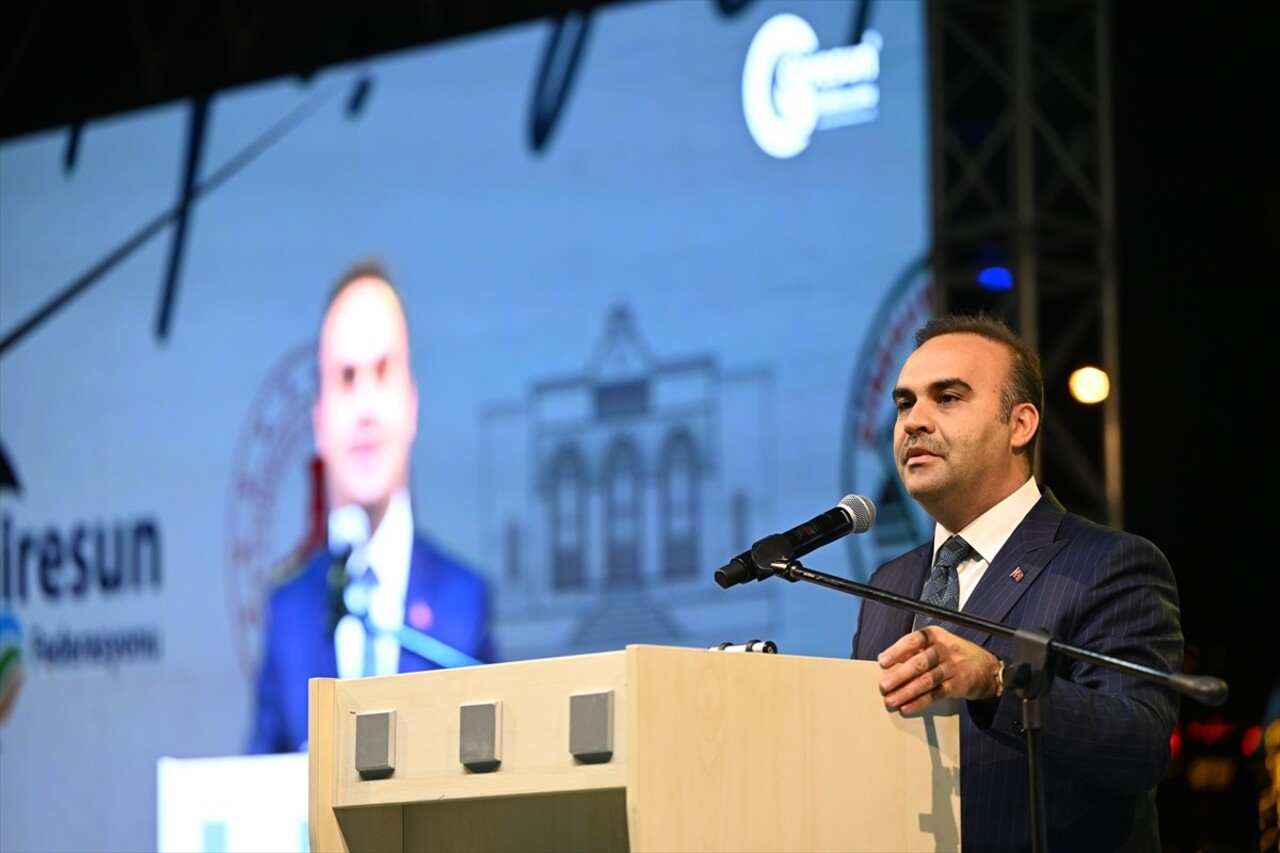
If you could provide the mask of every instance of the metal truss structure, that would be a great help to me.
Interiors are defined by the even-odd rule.
[[[935,0],[929,4],[934,239],[932,265],[938,310],[985,311],[1005,318],[1041,352],[1047,382],[1037,473],[1067,507],[1100,522],[1122,525],[1122,505],[1117,273],[1110,72],[1110,25],[1106,0]],[[1075,402],[1067,389],[1070,372],[1083,365],[1101,367],[1111,379],[1111,396],[1094,407]],[[978,283],[981,271],[1000,266],[1012,273],[1012,287],[992,291]]]

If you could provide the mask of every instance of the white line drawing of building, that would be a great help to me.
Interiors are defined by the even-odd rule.
[[[725,591],[714,582],[714,571],[757,539],[769,512],[772,372],[768,366],[729,367],[713,352],[664,357],[649,349],[627,304],[618,304],[609,311],[600,340],[579,374],[531,380],[523,400],[489,406],[481,415],[482,556],[495,581],[494,627],[502,657],[510,660],[611,650],[635,643],[705,646],[766,636],[776,622],[774,590],[763,584]]]

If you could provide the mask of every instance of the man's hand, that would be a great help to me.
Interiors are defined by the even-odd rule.
[[[996,673],[1002,665],[1001,661],[983,648],[959,637],[936,625],[930,625],[905,635],[879,655],[877,659],[883,671],[879,684],[886,708],[908,714],[920,711],[936,701],[948,698],[978,700],[995,698],[997,691]]]

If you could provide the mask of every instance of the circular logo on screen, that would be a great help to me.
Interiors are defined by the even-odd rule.
[[[926,262],[922,260],[911,265],[893,285],[872,322],[854,370],[847,402],[842,465],[842,483],[847,492],[869,497],[876,506],[876,519],[869,532],[847,538],[852,569],[856,581],[865,582],[877,566],[930,538],[934,523],[906,492],[897,473],[893,451],[893,432],[897,414],[891,396],[902,363],[914,347],[913,334],[931,315],[930,295],[932,279]]]
[[[4,722],[13,709],[24,677],[22,638],[21,628],[14,613],[8,609],[0,609],[0,725]]]
[[[820,51],[817,33],[805,19],[786,12],[769,18],[758,30],[747,51],[742,78],[742,101],[744,118],[752,138],[764,152],[780,160],[796,156],[807,147],[815,130],[872,121],[876,116],[880,97],[878,82],[883,37],[875,30],[865,30],[857,43]]]
[[[323,510],[319,463],[315,456],[310,412],[316,392],[315,343],[296,346],[268,373],[254,398],[241,429],[231,467],[226,520],[226,562],[232,631],[245,673],[250,676],[256,669],[261,643],[263,604],[272,585],[291,571],[323,538]]]

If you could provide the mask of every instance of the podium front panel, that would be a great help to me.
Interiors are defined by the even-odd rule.
[[[313,850],[703,850],[959,850],[958,729],[956,717],[937,714],[908,718],[885,711],[875,685],[880,671],[872,662],[656,646],[631,646],[622,651],[353,680],[311,680],[310,822]],[[357,770],[357,732],[359,719],[394,720],[389,776],[372,779]],[[612,720],[591,719],[575,733],[570,720],[575,706],[580,714],[611,708]],[[463,709],[484,723],[480,745],[467,743]],[[482,754],[486,761],[463,763],[468,754]]]

